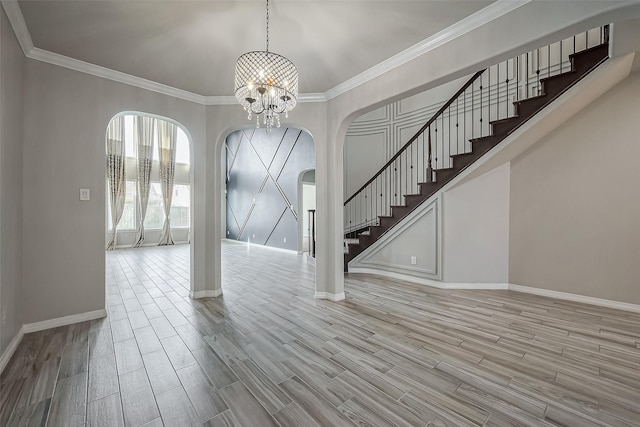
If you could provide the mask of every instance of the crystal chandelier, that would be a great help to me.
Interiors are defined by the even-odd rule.
[[[287,58],[269,51],[269,0],[266,0],[266,50],[248,52],[239,57],[236,63],[235,74],[235,97],[248,114],[248,119],[252,120],[252,115],[256,115],[256,127],[260,128],[260,115],[262,115],[263,124],[269,132],[273,126],[280,127],[280,114],[284,113],[287,118],[289,113],[296,105],[298,94],[298,73],[294,64]]]

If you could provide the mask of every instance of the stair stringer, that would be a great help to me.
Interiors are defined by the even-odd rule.
[[[432,196],[425,200],[422,204],[349,262],[349,271],[356,273],[377,273],[429,285],[437,286],[442,280],[442,213],[438,217],[438,273],[430,276],[423,273],[417,274],[404,266],[400,268],[371,263],[372,257],[405,231],[420,218],[422,214],[448,191],[476,178],[493,169],[512,160],[557,128],[627,77],[631,72],[635,54],[631,53],[622,57],[611,59],[601,64],[508,136],[501,142],[451,180]],[[502,284],[497,287],[488,287],[492,289],[501,288]],[[469,284],[473,289],[477,284]],[[438,207],[441,211],[442,203]]]

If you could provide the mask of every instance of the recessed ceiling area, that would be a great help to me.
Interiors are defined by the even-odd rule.
[[[204,96],[233,95],[234,68],[236,59],[248,50],[265,50],[265,1],[235,0],[231,1],[20,1],[19,5],[35,47],[48,51]],[[488,6],[494,1],[467,1],[384,1],[276,0],[270,2],[270,50],[292,59],[300,72],[300,93],[323,93],[379,63]]]

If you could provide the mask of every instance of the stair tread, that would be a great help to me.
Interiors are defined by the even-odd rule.
[[[468,156],[477,155],[477,153],[475,153],[472,151],[470,152],[462,153],[450,155],[451,158],[456,158]]]

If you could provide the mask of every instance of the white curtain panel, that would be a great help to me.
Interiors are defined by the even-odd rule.
[[[124,116],[114,117],[110,123],[107,130],[107,171],[109,198],[111,213],[112,229],[106,245],[106,250],[113,250],[116,246],[116,240],[117,226],[121,219],[125,203],[126,189],[125,155],[124,134]]]
[[[174,245],[170,228],[170,212],[172,201],[175,171],[176,142],[177,136],[177,128],[175,124],[161,120],[157,120],[158,141],[159,169],[160,183],[163,197],[164,217],[164,224],[162,234],[158,245]]]
[[[140,213],[134,247],[140,247],[144,241],[144,222],[146,215],[149,197],[152,165],[153,163],[153,144],[154,118],[146,116],[136,116],[134,123],[134,139],[137,149],[137,190],[138,212]]]

